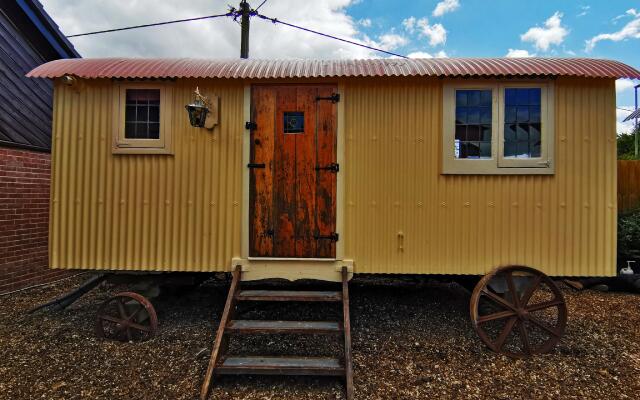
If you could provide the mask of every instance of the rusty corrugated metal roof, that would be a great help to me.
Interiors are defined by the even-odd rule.
[[[609,78],[623,78],[640,79],[640,71],[618,61],[599,59],[575,58],[455,58],[399,59],[335,60],[317,60],[205,59],[152,59],[106,58],[104,59],[77,59],[57,60],[41,65],[27,74],[28,77],[53,78],[69,75],[85,78],[212,78],[259,79],[288,78],[412,76],[465,77],[514,76],[567,76]]]

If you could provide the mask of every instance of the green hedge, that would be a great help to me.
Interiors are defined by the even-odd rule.
[[[635,209],[635,210],[619,215],[618,220],[618,265],[621,267],[626,266],[626,260],[632,260],[636,261],[635,269],[637,273],[640,269],[640,209]]]

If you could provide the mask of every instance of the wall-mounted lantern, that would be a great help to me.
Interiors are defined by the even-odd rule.
[[[205,123],[209,109],[208,105],[209,101],[207,98],[201,95],[198,88],[194,92],[194,99],[193,103],[185,106],[185,107],[188,112],[190,123],[193,127],[205,127]]]

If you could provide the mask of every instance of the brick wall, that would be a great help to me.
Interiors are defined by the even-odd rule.
[[[21,288],[58,279],[70,272],[66,271],[48,269],[48,223],[50,176],[50,154],[25,150],[0,147],[0,294]]]

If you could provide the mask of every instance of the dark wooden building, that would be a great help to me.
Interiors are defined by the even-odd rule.
[[[0,293],[55,279],[60,276],[60,272],[48,270],[48,226],[52,108],[52,83],[44,80],[27,79],[24,75],[36,66],[55,59],[80,57],[73,46],[62,33],[37,0],[6,0],[0,2]]]

